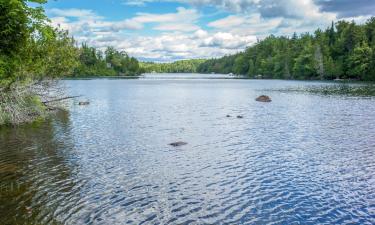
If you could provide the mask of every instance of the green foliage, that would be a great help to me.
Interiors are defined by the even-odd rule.
[[[233,72],[233,66],[237,55],[234,55],[230,56],[225,56],[221,58],[217,59],[213,59],[207,60],[200,64],[197,69],[197,72],[204,73],[228,73]]]
[[[33,30],[34,24],[41,21],[35,21],[34,18],[36,17],[40,17],[27,6],[26,1],[16,0],[0,0],[0,39],[0,54],[10,56],[17,54],[18,52],[27,41],[30,35]]]
[[[0,0],[0,89],[9,89],[15,83],[22,84],[27,84],[34,80],[38,80],[46,78],[54,78],[70,74],[76,65],[77,52],[74,46],[74,40],[68,36],[66,32],[59,31],[51,27],[42,7],[29,7],[28,2],[43,4],[46,0]]]
[[[306,43],[298,57],[295,60],[293,71],[294,77],[298,79],[307,79],[309,78],[317,75],[317,73],[314,67],[313,47],[310,43]]]
[[[233,68],[235,73],[238,74],[244,74],[248,71],[249,67],[249,64],[245,62],[246,58],[242,55],[241,54],[237,57],[236,58],[234,64],[234,68]]]
[[[242,53],[237,54],[216,59],[210,59],[198,66],[197,72],[206,73],[233,73],[257,77],[283,79],[325,79],[346,78],[362,80],[375,80],[375,17],[368,20],[366,24],[358,25],[353,22],[340,21],[335,23],[324,31],[317,29],[313,35],[307,33],[299,36],[295,34],[291,37],[276,37],[272,35],[257,43],[253,46],[248,48]]]
[[[130,57],[124,52],[119,52],[112,48],[107,48],[105,59],[102,52],[84,45],[80,48],[76,48],[74,39],[69,36],[67,32],[58,30],[51,27],[42,7],[30,7],[28,2],[43,4],[47,0],[0,0],[0,89],[8,89],[16,83],[21,84],[27,84],[36,80],[40,80],[48,78],[56,78],[73,75],[82,76],[100,76],[105,75],[109,76],[120,75],[136,75],[140,73],[138,61],[134,58]]]
[[[205,61],[206,60],[198,59],[193,59],[189,60],[183,60],[170,63],[160,63],[146,62],[142,62],[140,63],[140,67],[144,72],[148,72],[148,73],[152,72],[165,73],[193,73],[197,72],[197,69],[199,65]]]
[[[69,36],[67,32],[57,30],[51,27],[42,7],[31,7],[29,3],[44,4],[46,0],[0,0],[0,124],[9,123],[16,124],[33,120],[45,114],[46,108],[44,104],[42,104],[40,96],[44,96],[48,91],[47,87],[37,86],[44,80],[57,78],[71,74],[77,65],[78,53],[74,40]]]
[[[372,73],[371,68],[373,53],[373,49],[370,48],[367,43],[362,43],[364,44],[356,46],[354,49],[351,53],[349,57],[349,61],[350,65],[348,73],[353,76],[355,77],[359,77],[363,75],[365,79],[371,79],[370,73],[371,74]]]
[[[140,69],[138,61],[134,57],[129,57],[127,53],[123,51],[121,53],[112,47],[108,47],[104,53],[97,49],[92,47],[88,47],[85,43],[79,50],[79,65],[74,72],[74,76],[80,76],[78,77],[89,76],[133,76],[142,73],[142,70]]]

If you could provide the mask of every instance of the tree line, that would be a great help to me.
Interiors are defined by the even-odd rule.
[[[119,51],[112,47],[108,47],[104,52],[97,49],[93,47],[90,47],[86,44],[82,44],[82,46],[78,49],[79,55],[78,54],[79,65],[77,66],[72,74],[73,77],[98,76],[134,76],[143,73],[143,71],[140,67],[139,63],[137,59],[128,55],[125,51]]]
[[[297,35],[295,32],[292,37],[281,36],[279,37],[272,35],[258,42],[253,46],[249,47],[243,52],[233,55],[225,56],[221,58],[208,60],[202,63],[198,66],[197,71],[203,73],[232,73],[246,75],[253,78],[292,79],[320,79],[324,80],[339,79],[353,79],[371,81],[375,81],[375,16],[363,24],[356,24],[355,22],[339,21],[335,23],[325,30],[317,29],[313,34],[307,33]]]
[[[150,73],[154,72],[159,73],[194,73],[198,72],[198,66],[204,62],[206,60],[202,59],[193,59],[189,60],[182,60],[174,62],[168,63],[143,62],[140,63],[140,66],[144,73],[145,72]]]

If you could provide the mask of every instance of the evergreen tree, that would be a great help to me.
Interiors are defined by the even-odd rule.
[[[291,79],[320,79],[353,78],[363,80],[375,80],[375,17],[370,19],[364,25],[358,25],[353,22],[341,21],[334,23],[324,31],[319,29],[315,31],[313,35],[307,33],[298,36],[295,32],[291,38],[270,36],[258,42],[241,53],[216,59],[209,60],[201,64],[198,68],[198,72],[235,73],[247,74],[251,77],[262,75],[264,78]]]

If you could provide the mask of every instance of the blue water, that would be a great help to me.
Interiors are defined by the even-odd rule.
[[[16,184],[17,188],[3,191],[0,200],[0,224],[21,224],[28,220],[31,224],[279,224],[375,224],[375,98],[370,96],[357,96],[337,94],[329,95],[302,91],[316,87],[335,87],[335,83],[288,81],[218,79],[208,79],[207,75],[194,80],[186,74],[182,76],[149,75],[139,80],[74,80],[64,81],[70,95],[83,95],[67,105],[69,112],[61,112],[47,121],[36,125],[0,130],[0,177],[4,185]],[[261,103],[254,100],[258,95],[267,94],[272,98],[272,103]],[[185,141],[187,145],[175,148],[168,144],[177,141]],[[79,100],[90,100],[90,106],[77,106]],[[303,90],[297,92],[289,89]]]

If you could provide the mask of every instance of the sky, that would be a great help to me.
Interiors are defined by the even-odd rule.
[[[203,58],[212,58],[235,53],[242,51],[268,35],[283,35],[290,36],[295,32],[299,33],[312,32],[318,28],[324,29],[328,27],[332,21],[343,20],[354,21],[362,23],[375,14],[375,0],[78,0],[50,0],[45,6],[46,12],[53,25],[69,31],[79,43],[86,43],[91,46],[104,50],[107,46],[112,46],[142,61],[167,62],[186,59]]]

